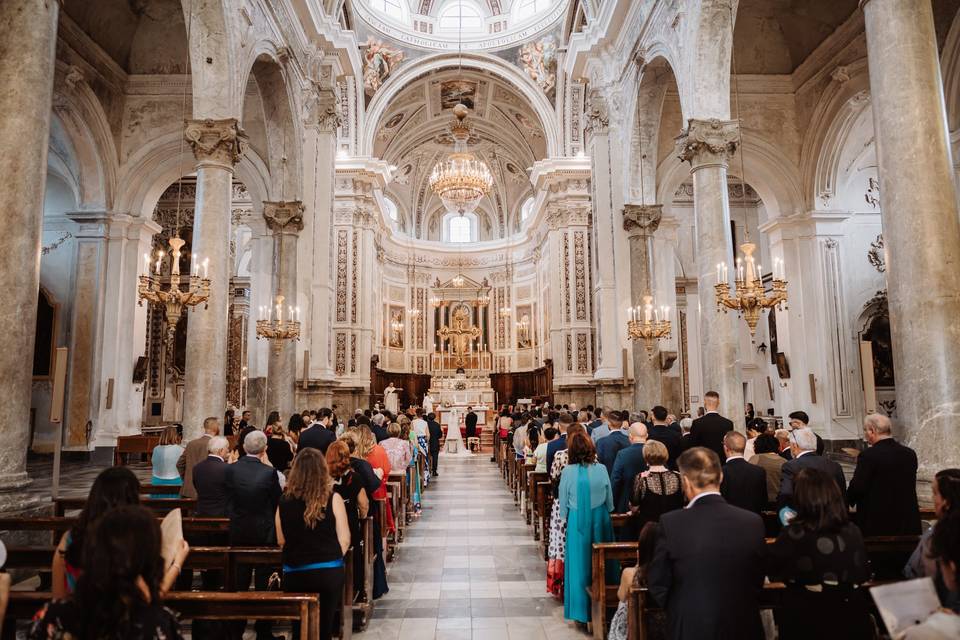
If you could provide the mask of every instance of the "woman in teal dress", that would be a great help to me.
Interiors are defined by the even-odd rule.
[[[568,466],[562,471],[558,499],[561,518],[567,522],[566,537],[566,555],[564,569],[564,618],[584,624],[590,621],[591,602],[587,590],[591,584],[591,552],[593,544],[615,541],[610,515],[614,507],[611,485],[605,466],[596,462],[596,450],[590,437],[583,433],[575,433],[570,439],[568,445]]]

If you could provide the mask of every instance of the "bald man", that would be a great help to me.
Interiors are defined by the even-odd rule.
[[[629,445],[618,452],[615,459],[611,479],[616,513],[626,513],[629,508],[629,499],[636,476],[648,468],[643,456],[643,448],[648,436],[647,427],[641,422],[633,422],[628,430]]]
[[[916,453],[893,438],[891,421],[887,416],[873,414],[866,417],[864,423],[864,439],[870,447],[858,456],[856,469],[847,491],[848,504],[857,508],[855,520],[865,536],[904,535],[919,534],[921,529],[916,488],[918,463]]]
[[[764,509],[767,503],[766,472],[762,467],[751,464],[744,459],[744,452],[746,444],[746,439],[744,435],[735,431],[730,431],[723,437],[723,447],[725,455],[725,462],[722,467],[721,495],[726,499],[727,503],[758,514]]]

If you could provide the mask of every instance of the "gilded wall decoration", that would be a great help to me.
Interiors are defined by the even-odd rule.
[[[339,322],[347,322],[347,295],[346,291],[347,287],[347,230],[342,230],[337,231],[337,256],[336,297],[336,320]]]
[[[568,234],[564,233],[563,236],[563,261],[562,259],[564,282],[564,305],[566,322],[570,322],[571,318],[570,293],[570,284],[569,261],[570,256],[569,239]]]
[[[575,280],[575,292],[576,316],[577,320],[587,320],[587,306],[585,250],[584,232],[578,230],[574,235]]]
[[[404,60],[405,54],[402,50],[387,45],[382,41],[369,36],[365,44],[361,46],[363,65],[363,82],[366,96],[373,96],[390,75]]]
[[[352,281],[351,292],[351,318],[353,323],[358,322],[358,289],[359,267],[359,234],[354,231],[352,246],[352,270],[351,277]]]
[[[573,360],[572,339],[569,334],[565,336],[566,354],[566,370],[571,373],[573,369]]]
[[[335,371],[337,375],[343,375],[346,370],[346,334],[337,332],[336,338]]]
[[[587,339],[587,335],[584,333],[577,333],[577,369],[578,373],[583,374],[589,373]]]

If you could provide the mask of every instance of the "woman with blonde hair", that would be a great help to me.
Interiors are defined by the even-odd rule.
[[[344,500],[334,489],[323,453],[308,447],[298,454],[293,463],[275,518],[277,537],[282,549],[283,573],[282,585],[285,592],[317,594],[320,607],[319,626],[319,639],[324,640],[332,638],[335,613],[340,608],[344,578],[344,557],[350,546],[350,528]],[[293,632],[294,638],[300,634],[295,622]]]
[[[167,426],[162,433],[158,445],[154,447],[151,457],[152,469],[152,476],[151,481],[153,485],[173,486],[178,487],[182,485],[182,480],[177,468],[177,463],[185,449],[181,444],[181,439],[175,426]],[[151,494],[150,498],[157,498],[172,497],[168,494]],[[171,493],[178,493],[176,490]]]
[[[380,444],[386,452],[392,468],[399,469],[406,469],[410,462],[412,453],[409,440],[409,434],[405,440],[402,433],[405,429],[409,433],[409,427],[403,429],[397,422],[392,422],[387,427],[387,433],[389,437],[381,442]]]

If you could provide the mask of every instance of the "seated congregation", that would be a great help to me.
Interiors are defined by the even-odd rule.
[[[5,570],[41,576],[40,590],[11,593],[3,635],[13,637],[14,621],[32,618],[26,638],[121,638],[134,640],[181,638],[242,638],[251,618],[258,640],[277,638],[273,630],[289,625],[293,638],[346,638],[369,623],[375,602],[389,591],[385,563],[391,561],[405,529],[420,512],[423,494],[435,470],[439,428],[431,415],[358,412],[344,424],[329,408],[292,415],[285,426],[274,411],[263,430],[227,415],[224,436],[219,418],[206,418],[202,436],[180,447],[177,428],[170,427],[152,453],[152,483],[142,483],[128,466],[112,466],[99,473],[86,499],[57,499],[54,517],[0,519],[0,529],[12,532],[45,532],[60,538],[56,547],[10,546]],[[182,530],[168,529],[163,516],[175,508],[181,511]]]
[[[849,483],[840,464],[826,453],[805,412],[794,412],[784,430],[775,430],[760,418],[749,419],[747,435],[734,431],[732,422],[718,414],[719,396],[711,391],[705,398],[706,412],[697,419],[676,418],[659,405],[648,414],[561,407],[514,414],[499,422],[496,453],[501,472],[532,527],[547,564],[547,591],[563,601],[564,617],[600,640],[815,638],[869,639],[890,637],[869,589],[909,579],[930,578],[941,605],[896,638],[941,639],[960,637],[960,586],[957,576],[960,546],[960,469],[941,469],[932,481],[933,511],[920,510],[917,493],[917,456],[893,437],[889,418],[872,414],[865,419],[863,434],[867,447],[859,454]]]

